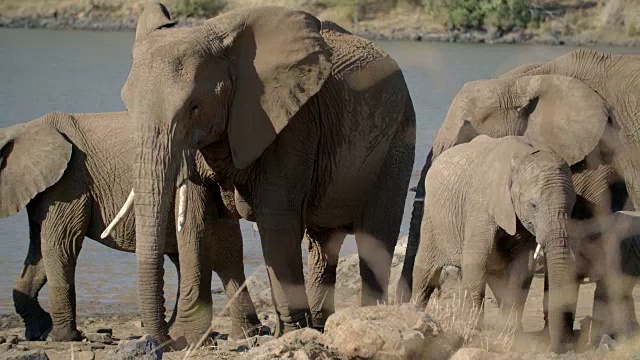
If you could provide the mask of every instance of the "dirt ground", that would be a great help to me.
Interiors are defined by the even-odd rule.
[[[122,313],[118,314],[95,314],[79,316],[78,327],[85,333],[93,333],[100,329],[112,329],[114,344],[106,344],[86,342],[65,343],[20,341],[17,347],[30,350],[43,349],[51,360],[72,358],[79,359],[107,359],[112,350],[117,349],[117,341],[143,335],[145,330],[140,327],[140,315],[135,313]],[[525,352],[544,352],[543,346],[531,340],[533,335],[543,327],[542,301],[543,297],[543,275],[537,275],[533,282],[526,305],[523,320],[525,334],[516,335],[511,350]],[[243,355],[234,348],[224,345],[225,341],[212,341],[204,348],[189,355],[199,358],[226,359],[233,358]],[[583,284],[581,287],[574,329],[578,329],[580,321],[591,314],[592,303],[595,284]],[[11,314],[0,315],[0,337],[9,338],[14,334],[21,340],[24,336],[24,328],[19,316]],[[359,297],[354,289],[338,288],[336,304],[339,308],[357,304]],[[485,325],[486,330],[492,328],[498,318],[498,310],[492,294],[488,291],[486,300]],[[231,323],[227,316],[216,316],[213,321],[214,337],[223,338],[230,331]],[[452,301],[457,283],[457,279],[450,279],[444,286],[438,301],[440,306]],[[170,359],[184,359],[187,352],[183,352],[165,353],[164,357]],[[270,307],[263,302],[256,301],[258,312],[273,313]],[[640,307],[640,290],[636,288],[634,295],[636,302],[636,313]],[[214,306],[221,312],[220,301]],[[594,355],[588,358],[600,358]],[[4,355],[0,351],[0,359]],[[75,356],[71,356],[73,350]]]

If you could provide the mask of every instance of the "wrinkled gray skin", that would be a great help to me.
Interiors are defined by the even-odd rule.
[[[425,179],[425,190],[429,195],[424,202],[424,215],[421,226],[421,241],[419,245],[413,275],[413,301],[420,306],[426,306],[432,292],[437,286],[442,267],[449,265],[461,267],[463,285],[469,292],[474,306],[478,309],[482,307],[487,280],[507,312],[514,306],[517,321],[520,321],[527,293],[522,284],[531,282],[531,276],[527,272],[530,251],[536,248],[536,241],[542,246],[547,258],[550,283],[551,310],[549,315],[552,351],[566,351],[565,345],[573,334],[573,313],[577,300],[577,288],[573,276],[573,261],[570,255],[567,225],[575,200],[569,167],[562,159],[553,153],[535,148],[519,137],[491,138],[482,134],[468,143],[456,146],[443,153],[433,164]],[[524,268],[525,271],[509,271],[510,268]],[[511,273],[511,277],[500,275],[506,271]]]
[[[619,336],[627,336],[639,329],[635,311],[633,289],[640,275],[640,212],[630,211],[618,211],[607,217],[601,217],[579,223],[571,232],[572,237],[580,239],[577,244],[581,253],[577,263],[582,269],[582,274],[592,280],[598,280],[594,296],[591,330],[591,335],[594,345],[598,342],[602,334],[613,334]]]
[[[121,95],[135,123],[136,163],[133,170],[134,178],[137,248],[140,302],[147,331],[164,343],[169,341],[166,322],[159,314],[164,313],[162,290],[162,253],[166,245],[166,215],[175,189],[192,170],[194,150],[199,149],[221,183],[233,185],[238,212],[246,219],[257,222],[274,301],[279,320],[276,334],[311,325],[323,328],[325,318],[334,311],[333,297],[338,253],[346,233],[355,233],[363,282],[361,303],[367,305],[385,301],[393,249],[397,240],[414,157],[415,139],[415,114],[403,76],[396,62],[367,40],[352,35],[332,23],[322,23],[308,13],[277,7],[260,7],[233,11],[209,20],[199,28],[174,28],[166,8],[160,4],[148,4],[138,22],[131,70]],[[306,294],[301,255],[301,243],[305,229],[309,235],[309,266]]]
[[[41,340],[47,337],[55,341],[80,340],[81,336],[76,326],[76,311],[74,278],[76,263],[85,236],[116,250],[134,252],[136,247],[134,216],[129,213],[109,236],[101,240],[100,235],[127,197],[131,188],[134,147],[132,124],[126,112],[93,114],[74,114],[50,113],[38,119],[0,130],[0,144],[2,151],[2,167],[0,171],[0,218],[12,215],[26,206],[30,229],[30,245],[24,268],[13,290],[15,307],[26,324],[26,340]],[[242,240],[238,221],[223,204],[219,187],[212,179],[212,173],[200,158],[198,169],[193,172],[188,189],[189,210],[183,232],[175,233],[174,216],[167,217],[167,243],[163,250],[179,268],[179,295],[172,335],[182,343],[197,341],[209,327],[212,319],[211,272],[215,271],[220,277],[230,299],[245,280],[243,265]],[[232,336],[244,338],[245,334],[255,332],[254,327],[259,324],[249,293],[246,288],[232,301],[230,311],[233,323]],[[48,281],[51,316],[38,304],[37,294]],[[173,213],[173,200],[168,212]]]
[[[581,220],[610,214],[625,207],[624,200],[628,192],[633,207],[640,203],[637,183],[640,179],[639,149],[640,139],[636,129],[640,124],[637,115],[640,110],[640,56],[617,56],[589,50],[577,50],[545,64],[528,64],[519,67],[499,78],[469,82],[457,94],[438,133],[421,175],[423,180],[435,158],[448,148],[466,141],[477,133],[498,137],[510,135],[525,135],[539,146],[545,146],[555,152],[571,165],[577,198],[572,217]],[[406,294],[411,292],[411,277],[419,235],[420,220],[422,216],[422,202],[425,194],[422,180],[417,187],[405,262],[396,298],[406,301]],[[463,126],[465,120],[471,123],[471,127]]]

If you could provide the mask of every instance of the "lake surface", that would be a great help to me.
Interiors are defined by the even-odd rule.
[[[124,109],[120,96],[120,88],[125,81],[130,67],[133,33],[0,29],[0,128],[39,117],[50,111],[77,112],[97,112],[118,111]],[[412,95],[418,121],[418,138],[415,172],[418,176],[433,139],[447,111],[450,101],[465,82],[495,76],[521,64],[547,61],[572,50],[572,47],[501,45],[480,45],[406,42],[379,42],[401,65]],[[135,310],[137,299],[135,255],[115,251],[91,240],[86,240],[80,255],[76,275],[76,284],[79,313],[102,313]],[[14,313],[11,292],[15,280],[22,268],[28,245],[28,230],[25,210],[16,215],[0,221],[0,313]],[[248,277],[263,261],[258,235],[252,229],[251,223],[242,221],[245,249],[245,269]],[[168,264],[165,277],[167,297],[170,303],[174,301],[177,278],[172,266]],[[640,49],[602,47],[601,50],[622,54],[640,54]],[[355,243],[351,237],[346,240],[341,254],[355,253]],[[401,232],[407,233],[410,214],[410,201],[409,197]],[[44,307],[48,308],[45,286],[40,297]],[[221,287],[219,280],[214,276],[214,288]],[[418,181],[414,175],[412,186]]]

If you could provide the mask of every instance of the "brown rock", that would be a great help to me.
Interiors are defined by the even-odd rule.
[[[108,333],[87,333],[86,336],[87,340],[91,342],[103,343],[104,344],[109,344],[113,343],[113,341],[111,337]]]
[[[275,358],[281,358],[301,360],[308,359],[316,359],[320,360],[339,359],[335,350],[328,345],[328,341],[324,335],[316,330],[309,328],[304,328],[286,334],[277,339],[260,346],[252,348],[244,355],[243,359],[250,360],[269,360]]]
[[[411,304],[403,304],[399,306],[373,306],[358,308],[349,308],[341,310],[330,316],[325,325],[325,335],[337,349],[340,354],[350,358],[381,359],[419,359],[424,354],[429,354],[430,359],[447,358],[455,350],[449,341],[437,341],[443,334],[441,327],[433,320],[421,311]]]

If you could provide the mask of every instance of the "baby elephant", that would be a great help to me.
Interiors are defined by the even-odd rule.
[[[88,237],[116,250],[136,252],[134,215],[122,214],[120,223],[105,232],[107,223],[114,218],[132,188],[133,146],[133,125],[126,112],[94,114],[74,114],[50,113],[38,119],[0,130],[0,218],[10,216],[26,206],[30,230],[30,245],[24,268],[17,281],[13,292],[15,307],[27,326],[25,336],[28,340],[50,339],[56,341],[80,340],[81,335],[76,326],[75,275],[76,261],[84,239]],[[244,282],[242,239],[237,218],[233,218],[223,203],[220,187],[212,180],[212,172],[201,162],[197,162],[197,170],[181,193],[180,204],[188,204],[187,210],[175,204],[177,216],[167,216],[169,233],[163,250],[179,265],[179,294],[177,316],[170,332],[178,348],[195,341],[209,328],[212,319],[211,272],[215,271],[220,276],[231,302],[232,336],[242,337],[253,332],[259,323],[252,301],[246,287],[236,298],[231,297]],[[51,316],[41,308],[37,299],[38,292],[48,280]],[[176,223],[183,229],[176,233]],[[134,200],[132,191],[128,201]],[[156,311],[164,312],[164,306]]]
[[[573,337],[573,314],[577,300],[577,287],[572,276],[572,263],[567,234],[567,223],[576,198],[568,165],[558,156],[553,153],[533,147],[521,137],[491,138],[481,134],[468,143],[455,146],[442,154],[434,161],[425,181],[426,196],[421,227],[421,238],[413,275],[413,300],[420,306],[425,306],[437,285],[441,270],[446,264],[461,267],[463,284],[468,291],[476,311],[481,312],[486,282],[490,285],[505,310],[514,310],[520,320],[527,292],[531,277],[529,269],[529,255],[538,242],[546,254],[549,268],[551,305],[550,318],[551,351],[557,352],[566,351],[565,346]],[[514,266],[522,271],[513,271]]]

